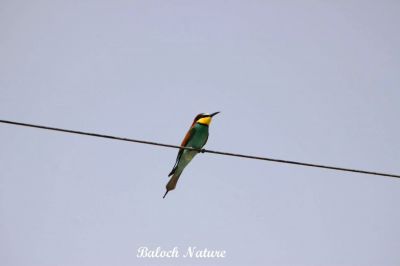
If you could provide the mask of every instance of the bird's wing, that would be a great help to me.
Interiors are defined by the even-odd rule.
[[[194,127],[191,127],[185,136],[180,146],[181,146],[185,147],[187,144],[190,138],[194,133],[195,129]],[[176,161],[172,170],[168,176],[170,176],[174,174],[177,168],[181,157],[183,153],[184,149],[180,149],[178,153]]]

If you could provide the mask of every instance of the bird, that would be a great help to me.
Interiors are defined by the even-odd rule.
[[[206,143],[208,139],[209,133],[209,126],[214,116],[221,112],[215,112],[210,114],[204,113],[199,114],[195,117],[191,126],[184,138],[180,146],[183,147],[190,147],[199,150],[180,149],[177,156],[176,161],[172,170],[169,174],[170,179],[166,186],[166,191],[163,197],[164,199],[170,190],[174,190],[179,179],[184,169],[203,147]]]

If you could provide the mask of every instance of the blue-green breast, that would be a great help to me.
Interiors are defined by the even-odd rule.
[[[187,146],[200,149],[206,144],[208,138],[209,132],[209,128],[208,126],[196,123],[193,128],[192,130],[193,130],[192,136],[188,142],[186,146]]]

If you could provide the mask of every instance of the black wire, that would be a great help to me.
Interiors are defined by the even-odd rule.
[[[12,121],[6,120],[0,120],[0,123],[2,123],[23,126],[42,129],[62,132],[90,136],[110,139],[131,142],[139,143],[158,146],[173,148],[192,150],[198,151],[204,153],[209,153],[236,157],[252,159],[268,161],[289,164],[297,165],[320,168],[343,171],[365,174],[384,176],[389,177],[400,178],[400,175],[369,171],[347,168],[315,164],[286,160],[255,156],[233,153],[202,149],[201,150],[189,147],[186,147],[175,145],[166,144],[155,142],[119,137],[108,135],[80,131],[64,129],[52,127],[31,124]]]

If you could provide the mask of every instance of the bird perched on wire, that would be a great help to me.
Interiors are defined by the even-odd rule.
[[[189,130],[186,135],[181,144],[182,147],[189,147],[200,150],[206,143],[208,139],[209,133],[209,126],[213,117],[220,112],[216,112],[211,114],[205,113],[198,114],[195,118]],[[171,177],[169,181],[166,186],[166,191],[163,197],[164,198],[170,190],[175,189],[176,185],[181,174],[184,169],[199,151],[197,150],[180,149],[178,153],[176,161],[174,166],[172,170],[168,176]]]

